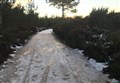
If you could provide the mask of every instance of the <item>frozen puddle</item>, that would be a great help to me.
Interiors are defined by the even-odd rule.
[[[14,62],[3,67],[7,67],[4,70],[0,71],[0,83],[108,83],[111,81],[107,78],[108,77],[104,75],[99,71],[95,70],[88,62],[87,59],[82,56],[82,53],[65,46],[57,40],[55,38],[53,34],[52,33],[52,29],[48,29],[48,30],[43,31],[34,36],[28,43],[28,44],[18,51],[18,55],[17,53],[16,55],[13,61],[15,61]],[[18,56],[20,57],[17,57]]]

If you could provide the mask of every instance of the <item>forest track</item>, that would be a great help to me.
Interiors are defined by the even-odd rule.
[[[107,77],[107,76],[96,70],[88,63],[87,59],[75,50],[68,47],[56,39],[51,29],[37,33],[35,36],[34,35],[31,39],[24,47],[20,50],[19,51],[14,58],[13,58],[11,63],[7,63],[5,68],[3,69],[5,70],[0,71],[0,83],[109,83],[110,80]]]

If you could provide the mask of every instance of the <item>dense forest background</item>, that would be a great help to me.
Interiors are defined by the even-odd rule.
[[[13,8],[11,3],[7,2],[6,2],[4,3],[3,4],[2,16],[3,22],[2,29],[1,33],[2,37],[0,37],[0,64],[1,64],[8,58],[10,58],[9,54],[14,51],[11,48],[11,46],[17,45],[19,46],[23,44],[25,44],[25,40],[27,39],[38,31],[43,29],[52,28],[57,37],[63,41],[63,43],[64,43],[73,48],[78,48],[85,51],[83,52],[85,55],[86,56],[90,58],[93,58],[100,62],[106,62],[108,63],[108,67],[104,69],[104,73],[110,74],[111,79],[112,78],[115,78],[120,81],[120,33],[120,13],[115,13],[114,11],[110,12],[108,12],[108,9],[102,8],[97,9],[93,9],[89,16],[87,16],[84,18],[77,16],[73,18],[67,18],[53,17],[55,18],[42,17],[40,18],[33,8],[31,8],[27,10],[25,8],[19,5]]]
[[[0,64],[4,62],[4,60],[6,60],[9,56],[8,54],[12,52],[12,49],[10,47],[13,45],[19,45],[24,44],[26,39],[30,37],[28,36],[30,36],[36,32],[36,30],[35,26],[37,26],[38,21],[37,23],[38,19],[39,21],[38,14],[33,11],[35,10],[25,10],[25,8],[19,5],[13,8],[13,5],[11,4],[12,3],[7,1],[1,4],[2,6],[2,11],[1,9],[2,15],[2,21],[1,36],[3,37],[0,37]],[[23,13],[26,11],[28,11],[28,13]]]

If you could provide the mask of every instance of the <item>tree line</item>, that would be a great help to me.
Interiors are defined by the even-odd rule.
[[[14,2],[15,4],[14,0],[2,0],[1,4],[0,2],[1,9],[2,25],[2,27],[0,27],[1,31],[0,44],[0,64],[4,62],[6,59],[10,57],[9,54],[12,53],[12,48],[11,50],[10,46],[15,45],[19,45],[24,44],[26,39],[28,39],[31,35],[36,33],[37,29],[36,31],[36,26],[38,26],[39,19],[38,14],[39,13],[35,13],[34,7],[30,5],[33,3],[29,3],[27,7],[29,8],[25,8],[22,6],[20,4],[14,7],[13,6]]]
[[[84,18],[77,16],[79,17],[71,18],[65,18],[64,15],[64,11],[72,8],[73,7],[73,11],[76,5],[78,5],[78,3],[75,4],[75,0],[65,0],[61,2],[61,0],[49,0],[48,2],[52,5],[54,5],[62,9],[62,17],[64,18],[56,17],[52,18],[48,18],[47,16],[39,18],[38,13],[35,13],[35,9],[36,9],[33,3],[29,3],[28,6],[27,11],[23,6],[19,5],[13,8],[11,2],[8,1],[10,0],[2,0],[5,2],[1,4],[5,7],[2,10],[2,32],[2,37],[0,37],[0,64],[4,62],[4,61],[11,56],[7,55],[13,51],[10,47],[12,45],[16,45],[14,44],[20,45],[21,43],[24,44],[25,42],[24,40],[28,38],[32,35],[36,33],[37,31],[36,27],[40,27],[53,28],[53,30],[58,37],[66,44],[72,47],[73,48],[78,48],[84,50],[84,54],[90,58],[93,58],[100,62],[108,62],[108,67],[104,69],[104,73],[110,74],[110,77],[113,78],[120,80],[120,64],[119,66],[120,60],[120,34],[119,36],[120,30],[120,13],[116,13],[113,11],[108,13],[108,9],[102,8],[97,9],[93,9],[91,13],[87,16]],[[71,6],[73,6],[72,7],[68,7]]]
[[[87,57],[96,59],[99,62],[107,62],[108,67],[106,68],[104,68],[104,73],[110,74],[109,75],[110,78],[115,78],[120,81],[120,45],[120,13],[115,13],[114,11],[110,12],[107,11],[109,10],[104,8],[100,8],[98,9],[93,9],[89,16],[88,16],[84,18],[79,17],[71,18],[64,20],[60,23],[56,24],[53,29],[53,30],[56,34],[64,43],[73,48],[78,48],[82,50],[84,50],[84,52],[83,52]]]

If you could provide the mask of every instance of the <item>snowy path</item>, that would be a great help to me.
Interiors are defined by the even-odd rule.
[[[64,45],[57,40],[56,39],[53,34],[51,29],[49,30],[43,31],[34,36],[28,43],[28,44],[21,49],[16,55],[11,62],[10,59],[6,64],[5,69],[1,70],[0,73],[0,83],[108,83],[109,79],[104,75],[100,72],[96,71],[93,67],[92,68],[86,59],[85,57],[84,57],[79,53],[77,51],[70,48]]]

